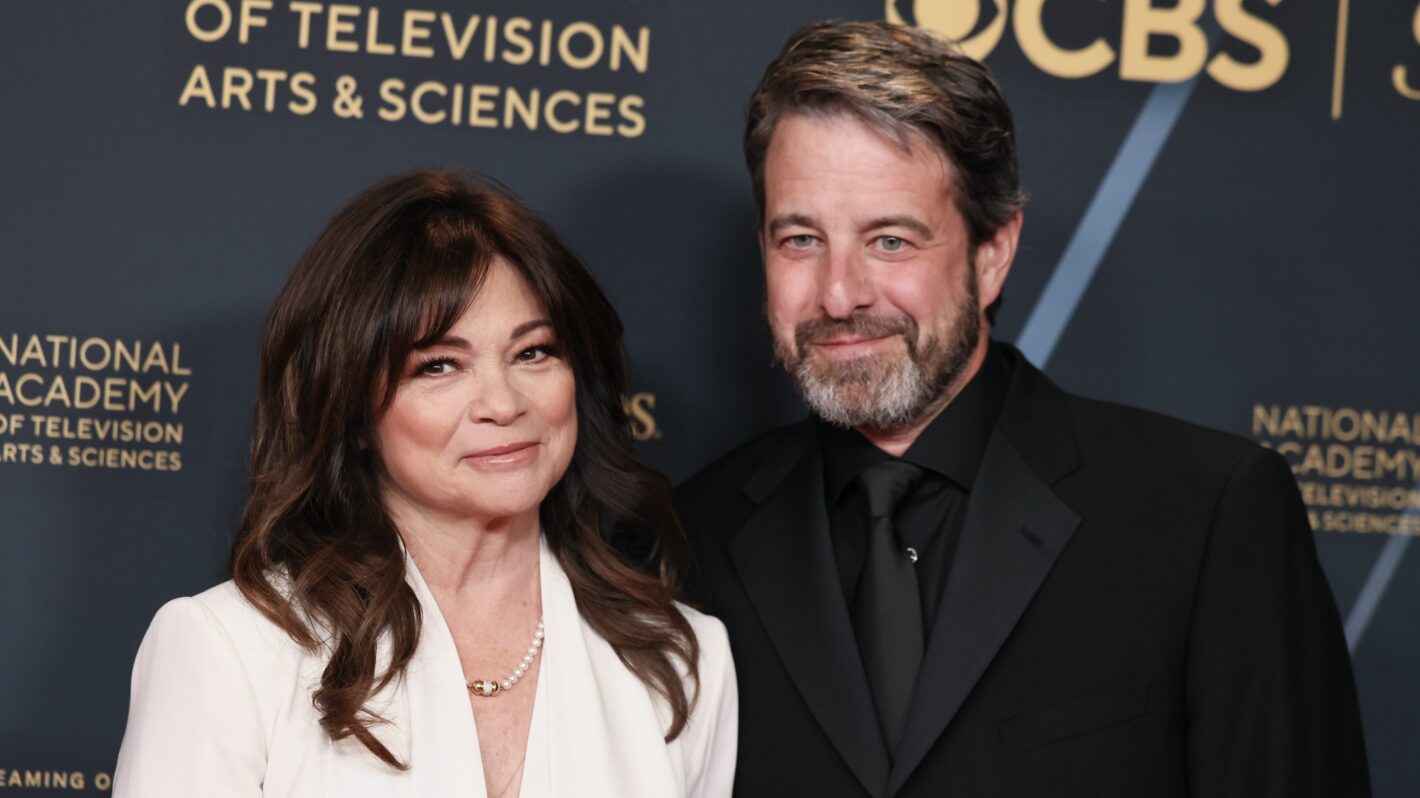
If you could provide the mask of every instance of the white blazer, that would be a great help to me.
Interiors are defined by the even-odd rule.
[[[373,731],[409,769],[401,772],[387,766],[351,738],[335,744],[320,727],[311,696],[325,664],[323,656],[309,654],[249,604],[230,581],[192,598],[176,599],[161,608],[144,638],[134,668],[129,718],[114,778],[114,798],[309,798],[486,796],[478,736],[455,643],[423,578],[407,557],[408,578],[422,606],[424,625],[416,652],[404,676],[375,696],[369,706],[390,722]],[[668,744],[663,739],[671,717],[667,705],[622,664],[610,645],[580,618],[566,574],[544,543],[540,563],[545,638],[520,792],[521,798],[589,797],[626,798],[721,797],[731,794],[737,743],[737,686],[725,629],[719,621],[682,606],[700,643],[700,695],[683,733]]]

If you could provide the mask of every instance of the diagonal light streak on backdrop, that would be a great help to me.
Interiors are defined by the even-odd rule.
[[[1017,340],[1017,345],[1030,361],[1044,368],[1148,175],[1156,159],[1169,137],[1199,79],[1195,77],[1180,84],[1160,84],[1153,89],[1135,120],[1052,274]]]
[[[1399,564],[1412,538],[1405,534],[1394,534],[1384,545],[1345,621],[1345,634],[1349,651],[1354,653],[1370,623],[1381,600],[1398,570]],[[1420,514],[1420,510],[1412,506],[1404,514],[1403,519]],[[1415,487],[1420,490],[1420,482]]]

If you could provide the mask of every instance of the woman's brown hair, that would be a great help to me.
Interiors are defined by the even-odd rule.
[[[543,220],[490,180],[468,172],[450,170],[399,175],[364,191],[338,213],[294,268],[270,315],[263,336],[248,499],[232,551],[231,574],[243,596],[301,645],[329,656],[314,698],[324,730],[335,740],[353,737],[389,765],[404,767],[369,730],[381,720],[364,705],[402,672],[413,656],[421,629],[420,603],[406,581],[404,554],[397,531],[381,500],[380,453],[369,447],[375,422],[394,396],[399,374],[411,352],[441,338],[470,305],[495,255],[519,271],[544,303],[575,378],[578,440],[569,468],[540,506],[543,534],[570,581],[579,613],[643,682],[666,700],[673,714],[666,740],[682,732],[692,703],[675,660],[695,675],[699,647],[687,620],[675,604],[688,551],[664,477],[637,461],[623,402],[625,371],[621,321],[587,269]],[[388,638],[388,664],[376,660],[382,638]]]

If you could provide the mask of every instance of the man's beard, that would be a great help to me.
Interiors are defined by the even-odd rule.
[[[821,318],[800,323],[795,329],[795,348],[791,350],[775,338],[775,357],[789,373],[807,404],[822,419],[840,427],[884,431],[900,430],[923,420],[965,371],[976,349],[981,329],[977,282],[973,269],[967,269],[966,286],[946,336],[930,336],[918,347],[919,326],[911,316],[882,317],[856,313],[844,320]],[[816,354],[810,344],[845,334],[864,339],[900,334],[906,344],[906,354],[875,352],[837,362]]]

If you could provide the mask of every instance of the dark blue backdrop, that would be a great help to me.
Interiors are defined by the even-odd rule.
[[[720,2],[384,0],[310,11],[304,45],[299,2],[264,0],[55,0],[0,9],[0,584],[0,790],[105,793],[125,718],[131,656],[161,602],[216,583],[241,499],[260,324],[289,267],[333,211],[376,177],[419,166],[468,165],[502,178],[554,222],[593,266],[627,321],[637,425],[646,458],[678,480],[746,436],[804,412],[769,363],[750,195],[738,148],[744,100],[788,31],[815,18],[891,16],[966,37],[998,72],[1018,117],[1024,178],[1032,198],[999,329],[1072,391],[1160,410],[1286,448],[1313,503],[1319,548],[1349,627],[1378,796],[1411,796],[1420,785],[1420,648],[1410,619],[1420,593],[1420,558],[1406,552],[1420,512],[1420,379],[1416,375],[1420,175],[1420,11],[1413,0],[1365,5],[1196,0],[1172,18],[1149,14],[1149,0],[957,0]],[[120,343],[180,352],[180,368],[131,368],[99,358]],[[180,424],[181,440],[123,440],[114,421]],[[180,403],[147,401],[158,383],[185,393]],[[83,407],[112,379],[110,403]],[[361,110],[340,97],[349,77]]]

